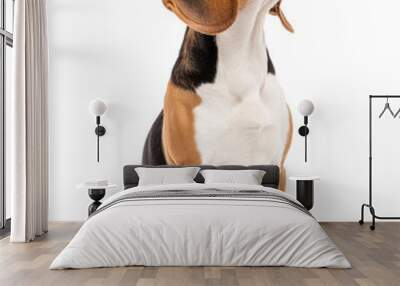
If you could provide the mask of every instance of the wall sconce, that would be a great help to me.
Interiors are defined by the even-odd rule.
[[[307,162],[307,138],[310,132],[308,125],[309,122],[308,117],[313,113],[314,109],[314,105],[312,101],[308,100],[304,100],[299,103],[298,108],[299,113],[304,117],[304,125],[299,128],[299,134],[304,137],[305,137],[305,162]]]
[[[105,113],[107,109],[107,105],[101,100],[100,99],[96,99],[92,101],[91,100],[89,107],[90,112],[96,117],[96,123],[97,127],[95,129],[95,133],[97,136],[97,162],[99,162],[99,139],[100,137],[105,135],[106,131],[104,127],[100,125],[101,123],[101,116]]]

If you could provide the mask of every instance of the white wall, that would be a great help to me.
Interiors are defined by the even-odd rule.
[[[85,191],[79,191],[74,187],[88,178],[104,177],[122,186],[122,167],[126,164],[140,163],[142,146],[149,128],[161,108],[166,85],[183,36],[184,25],[162,7],[161,1],[103,0],[48,0],[50,48],[50,143],[51,147],[50,220],[83,220],[86,216],[86,209],[90,201]],[[283,7],[296,29],[296,35],[291,35],[282,29],[277,19],[269,18],[266,25],[266,33],[271,54],[289,103],[293,109],[302,98],[314,100],[317,110],[311,118],[310,164],[303,164],[303,140],[296,134],[287,165],[290,175],[306,174],[322,176],[322,180],[316,185],[316,203],[313,213],[322,221],[359,220],[359,205],[367,199],[368,171],[368,94],[373,93],[400,93],[400,39],[398,34],[400,1],[381,0],[379,4],[371,0],[338,0],[334,1],[308,0],[286,0]],[[379,121],[380,132],[376,147],[377,160],[375,197],[380,215],[395,215],[400,201],[400,192],[395,188],[400,182],[397,172],[400,160],[398,144],[400,137],[400,119]],[[101,139],[101,164],[96,163],[95,152],[94,119],[88,112],[88,103],[97,96],[108,101],[109,110],[103,120],[108,135]],[[294,109],[296,128],[300,125],[302,119]],[[294,182],[289,182],[289,192],[294,193]],[[382,102],[376,111],[384,106]]]

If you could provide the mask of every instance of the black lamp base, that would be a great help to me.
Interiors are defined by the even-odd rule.
[[[309,135],[310,131],[308,127],[307,126],[303,126],[299,128],[299,134],[304,137]]]
[[[99,125],[97,128],[96,126],[95,133],[97,136],[104,136],[106,133],[106,129],[104,127]]]

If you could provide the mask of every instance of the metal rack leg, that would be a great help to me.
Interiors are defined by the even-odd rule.
[[[375,210],[373,206],[369,206],[372,217],[372,225],[370,227],[371,230],[375,230],[375,223],[376,217]]]
[[[368,204],[363,204],[361,208],[361,219],[359,220],[359,224],[362,225],[364,224],[364,209],[365,207],[369,208],[372,218],[372,225],[370,227],[371,230],[375,230],[376,220],[377,217],[375,211],[374,207]]]
[[[361,207],[361,219],[359,220],[359,224],[362,225],[364,224],[364,208],[366,205],[367,204],[363,204]]]

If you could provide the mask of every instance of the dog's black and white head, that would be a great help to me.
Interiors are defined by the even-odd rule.
[[[281,4],[282,0],[163,0],[164,5],[173,12],[192,29],[203,34],[210,35],[216,35],[225,31],[234,24],[234,23],[242,9],[253,2],[258,2],[260,9],[268,7],[271,14],[279,17],[283,25],[288,31],[293,32],[293,28],[284,15],[281,9]]]

